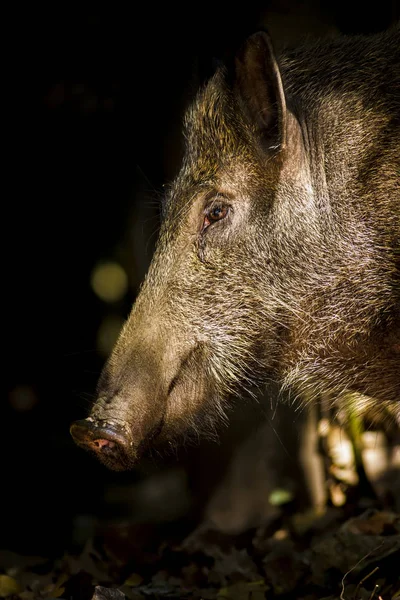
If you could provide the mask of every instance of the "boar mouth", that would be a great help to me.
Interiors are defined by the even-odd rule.
[[[132,468],[138,457],[138,451],[134,447],[132,439],[126,429],[111,422],[101,421],[96,420],[89,416],[88,418],[71,424],[70,432],[77,445],[95,455],[104,465],[113,470],[119,471],[128,470]]]
[[[76,444],[97,457],[100,462],[110,469],[116,471],[122,471],[131,470],[148,447],[150,442],[159,436],[163,428],[164,418],[162,418],[157,426],[135,447],[129,428],[120,426],[111,421],[97,420],[91,416],[86,419],[74,422],[70,428],[70,432]]]

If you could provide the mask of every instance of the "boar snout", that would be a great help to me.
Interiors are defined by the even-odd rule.
[[[140,326],[135,319],[132,319],[119,339],[113,352],[103,370],[98,387],[98,398],[92,407],[88,418],[73,423],[70,429],[71,434],[76,444],[94,454],[106,467],[119,471],[132,469],[142,454],[148,450],[151,444],[170,442],[169,434],[185,419],[182,403],[188,388],[188,380],[196,379],[193,373],[193,361],[198,353],[198,346],[191,347],[192,343],[177,342],[172,335],[159,336],[160,326],[154,334],[149,326]]]
[[[89,418],[75,422],[71,425],[70,432],[75,442],[81,447],[97,455],[100,460],[110,468],[114,470],[123,470],[128,469],[132,466],[136,459],[136,453],[131,436],[125,429],[113,423],[108,423],[104,421],[95,422],[93,418]]]

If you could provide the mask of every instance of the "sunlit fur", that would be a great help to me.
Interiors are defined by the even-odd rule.
[[[135,449],[159,426],[157,436],[170,441],[185,431],[213,433],[216,422],[224,419],[227,398],[275,381],[301,399],[328,393],[333,399],[353,390],[371,397],[374,408],[389,405],[400,421],[400,147],[399,30],[369,38],[344,38],[298,49],[278,59],[288,108],[287,145],[279,154],[260,145],[255,128],[224,71],[220,69],[198,95],[185,117],[186,151],[181,170],[168,193],[158,246],[143,287],[106,369],[100,389],[111,401],[93,409],[98,419],[118,418],[131,427]],[[202,231],[205,207],[213,200],[226,202],[231,208],[227,217]]]

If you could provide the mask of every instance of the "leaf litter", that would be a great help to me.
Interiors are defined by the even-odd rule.
[[[309,519],[308,527],[298,527],[295,518],[280,519],[275,528],[252,530],[238,536],[226,535],[212,529],[205,523],[185,535],[184,528],[172,524],[168,527],[136,525],[128,522],[103,524],[78,553],[67,552],[61,557],[51,560],[40,557],[27,557],[4,551],[0,552],[0,597],[12,600],[123,600],[202,599],[261,600],[265,598],[279,598],[286,600],[400,600],[400,515],[372,508],[349,517],[342,507],[328,509],[325,515]]]

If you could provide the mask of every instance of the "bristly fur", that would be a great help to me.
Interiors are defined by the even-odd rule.
[[[260,137],[260,124],[274,121],[274,103],[265,106],[269,119],[247,106],[249,95],[243,87],[255,71],[255,89],[260,88],[260,104],[272,97],[273,85],[264,99],[259,83],[267,68],[258,61],[263,38],[254,38],[238,65],[247,75],[233,84],[225,69],[219,69],[193,102],[185,117],[186,152],[180,172],[169,192],[157,248],[143,287],[103,375],[99,392],[110,399],[93,410],[129,423],[135,447],[151,436],[156,426],[161,428],[160,438],[171,441],[184,431],[215,433],[215,423],[225,419],[227,399],[244,391],[250,392],[272,379],[299,397],[310,399],[323,393],[335,398],[353,391],[370,397],[375,411],[388,406],[400,420],[400,40],[398,26],[386,33],[368,37],[343,37],[290,50],[276,61],[269,55],[272,78],[280,74],[286,101],[284,145],[268,147]],[[213,207],[224,207],[224,218],[211,223],[205,219]]]

